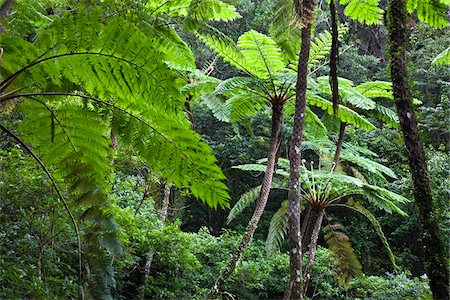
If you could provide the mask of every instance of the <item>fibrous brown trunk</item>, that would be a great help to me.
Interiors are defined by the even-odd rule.
[[[233,272],[245,249],[253,236],[266,205],[272,185],[273,176],[275,168],[277,152],[280,144],[279,141],[281,134],[281,127],[283,116],[283,104],[279,102],[274,102],[272,108],[272,124],[270,140],[266,170],[263,180],[259,197],[256,203],[256,207],[251,219],[248,224],[244,235],[239,246],[234,253],[226,268],[220,274],[215,284],[212,288],[206,299],[215,299],[220,295],[223,290],[225,279],[229,278]]]
[[[289,154],[290,166],[289,191],[288,194],[289,207],[288,212],[288,228],[290,260],[290,276],[286,290],[284,295],[284,299],[303,299],[302,286],[302,260],[301,237],[300,209],[300,177],[301,155],[301,147],[303,130],[305,117],[308,67],[311,44],[311,31],[313,20],[313,14],[316,4],[316,0],[309,0],[302,3],[302,14],[301,47],[299,55],[296,89],[296,99],[294,121],[291,141]]]
[[[412,97],[409,90],[407,79],[407,72],[406,49],[407,43],[406,36],[407,28],[406,23],[405,0],[389,0],[389,29],[391,64],[391,78],[393,86],[393,91],[400,123],[401,129],[403,133],[409,164],[411,174],[414,185],[414,198],[419,210],[421,237],[420,241],[422,248],[422,259],[428,276],[430,280],[430,286],[434,299],[449,299],[449,278],[445,260],[446,254],[445,249],[439,237],[437,222],[433,217],[432,210],[432,198],[431,187],[427,172],[427,167],[423,147],[420,140],[417,122],[412,105]]]

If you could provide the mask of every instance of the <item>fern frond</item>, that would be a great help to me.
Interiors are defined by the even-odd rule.
[[[398,269],[398,267],[395,262],[395,257],[391,249],[387,240],[386,236],[385,236],[381,226],[378,221],[372,213],[366,209],[360,204],[357,202],[350,201],[345,204],[336,206],[343,206],[349,208],[358,212],[365,216],[371,223],[375,230],[377,234],[380,238],[384,246],[390,260],[394,268],[394,269]]]
[[[251,189],[247,192],[242,195],[230,211],[227,218],[227,224],[228,224],[232,223],[230,222],[235,219],[237,215],[241,214],[242,211],[251,204],[255,202],[258,198],[261,190],[261,185]]]
[[[242,92],[244,93],[237,94],[232,97],[226,101],[225,105],[225,109],[230,112],[230,122],[240,121],[244,120],[253,115],[262,108],[267,106],[268,100],[264,98],[253,95],[255,94],[248,93]]]
[[[344,12],[345,15],[353,19],[365,24],[370,25],[377,25],[382,24],[384,10],[379,7],[380,0],[340,0],[340,4],[346,5]]]
[[[447,18],[448,4],[443,3],[439,1],[431,0],[406,0],[406,7],[409,13],[417,12],[417,16],[420,21],[425,23],[432,27],[439,28],[447,27],[450,24]]]
[[[288,214],[287,216],[289,205],[288,201],[283,201],[280,208],[276,211],[272,218],[270,223],[267,237],[265,246],[267,255],[271,255],[278,251],[287,234],[288,228]]]
[[[384,174],[392,178],[396,179],[397,177],[393,171],[389,168],[383,165],[372,160],[359,155],[355,155],[348,151],[343,151],[341,155],[342,160],[355,164],[360,167],[366,170],[372,174],[377,175],[380,179],[385,180]]]
[[[219,0],[192,0],[190,4],[188,9],[188,13],[187,17],[195,20],[204,22],[211,21],[230,21],[240,17],[236,10],[234,6],[226,3]]]
[[[449,47],[440,53],[433,59],[432,63],[436,65],[450,65],[450,47]]]
[[[372,130],[376,127],[365,118],[356,112],[345,106],[339,104],[339,108],[337,116],[342,122],[348,123],[353,125],[358,128],[366,130]],[[333,115],[333,106],[331,102],[319,96],[312,93],[307,93],[307,98],[308,104],[313,105],[320,108],[326,112],[330,115]]]
[[[213,94],[207,94],[202,96],[202,102],[210,109],[214,116],[216,118],[220,121],[225,122],[230,122],[230,113],[231,115],[230,107],[225,105],[226,104],[225,100],[221,97]]]
[[[355,277],[362,275],[362,267],[355,253],[347,235],[342,231],[342,225],[338,224],[332,224],[334,225],[329,225],[323,228],[325,240],[329,249],[332,253],[333,256],[337,261],[340,273],[339,278],[339,283],[344,286],[347,286],[350,280]]]
[[[245,58],[250,69],[249,70],[254,76],[265,79],[280,74],[285,68],[285,66],[281,52],[274,40],[267,36],[253,30],[250,30],[239,37],[237,46]]]
[[[315,65],[327,57],[328,57],[331,49],[332,41],[332,36],[330,32],[326,30],[324,32],[314,37],[314,38],[311,42],[310,59],[309,57],[308,65],[311,66]]]
[[[201,40],[210,48],[220,56],[224,61],[229,63],[240,70],[250,74],[249,68],[251,68],[246,61],[244,55],[240,52],[235,43],[232,39],[228,37],[216,29],[210,27],[206,27],[201,33],[197,33],[197,37]]]

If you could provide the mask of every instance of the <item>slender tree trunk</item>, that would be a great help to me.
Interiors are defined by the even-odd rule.
[[[303,281],[303,294],[305,294],[307,290],[309,282],[311,275],[317,244],[318,239],[321,228],[321,226],[325,211],[325,208],[321,207],[317,208],[311,208],[316,212],[316,216],[309,246],[309,251],[307,263],[305,269]]]
[[[348,125],[344,122],[340,122],[339,136],[338,139],[336,146],[336,149],[333,161],[333,170],[335,170],[339,164],[340,156],[343,145],[345,134],[346,125]]]
[[[165,222],[167,215],[170,200],[171,184],[165,182],[164,187],[163,195],[161,201],[161,206],[159,210],[159,218],[157,226],[157,229],[161,229]],[[149,251],[146,258],[143,271],[143,281],[142,286],[146,286],[148,276],[150,273],[152,262],[156,251]],[[145,293],[143,288],[139,295],[139,299],[145,299]]]
[[[272,108],[272,125],[266,170],[263,180],[260,194],[256,203],[256,207],[252,217],[247,226],[246,232],[244,235],[238,248],[234,253],[226,268],[220,274],[215,284],[212,288],[206,299],[216,299],[223,290],[224,280],[230,277],[254,233],[257,227],[259,221],[264,211],[269,195],[271,189],[276,160],[277,149],[280,145],[279,141],[281,133],[281,126],[284,112],[283,111],[283,104],[275,101]]]
[[[445,249],[439,237],[437,222],[433,217],[432,210],[432,198],[431,187],[427,172],[426,162],[423,148],[419,136],[418,126],[412,104],[412,98],[408,87],[407,76],[406,45],[407,47],[406,34],[407,28],[406,23],[405,0],[389,0],[389,29],[391,64],[391,78],[393,86],[393,91],[400,123],[401,129],[403,133],[412,179],[414,183],[414,197],[419,210],[421,238],[419,241],[422,247],[422,259],[428,276],[430,280],[430,286],[434,299],[449,299],[449,280],[448,271],[446,267],[446,254]]]
[[[316,4],[316,0],[303,1],[302,8],[302,23],[303,27],[301,33],[302,42],[299,57],[296,90],[296,105],[292,135],[289,155],[290,165],[289,194],[288,195],[289,207],[288,212],[290,261],[290,278],[285,292],[284,299],[303,299],[302,286],[302,259],[300,213],[300,177],[301,155],[301,147],[303,130],[305,117],[308,67],[311,43],[311,29],[313,21],[313,14]]]

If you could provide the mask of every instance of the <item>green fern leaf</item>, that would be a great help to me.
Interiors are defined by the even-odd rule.
[[[432,63],[436,65],[450,65],[450,47],[449,47],[440,53],[433,59]]]
[[[250,190],[242,195],[230,211],[227,218],[227,224],[228,224],[232,223],[230,222],[235,219],[237,215],[241,214],[242,211],[251,204],[255,202],[258,198],[261,190],[261,185]]]
[[[417,16],[420,21],[425,23],[432,27],[439,28],[447,27],[450,24],[447,18],[448,5],[448,3],[431,0],[407,0],[406,7],[409,13],[417,12]]]
[[[273,216],[270,223],[267,237],[265,246],[267,255],[271,255],[278,251],[287,234],[288,228],[288,211],[289,205],[288,201],[282,201],[281,206]]]
[[[245,58],[248,66],[251,66],[249,70],[254,76],[265,79],[272,77],[282,72],[285,68],[285,66],[281,52],[274,40],[264,35],[253,30],[250,30],[239,37],[237,46]]]
[[[339,108],[337,116],[342,122],[348,123],[353,125],[358,128],[366,130],[371,130],[375,129],[375,126],[362,116],[356,112],[345,106],[339,104]],[[320,108],[326,112],[330,115],[333,115],[333,106],[331,102],[319,96],[312,93],[307,93],[307,103],[315,106]]]
[[[370,25],[377,25],[382,24],[384,10],[380,8],[379,5],[380,0],[340,0],[340,4],[346,5],[344,12],[345,15],[353,19],[365,24]]]

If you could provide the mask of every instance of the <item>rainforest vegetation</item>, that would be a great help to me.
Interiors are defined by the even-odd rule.
[[[450,95],[450,0],[1,0],[0,5],[0,299],[432,299],[449,299]]]

